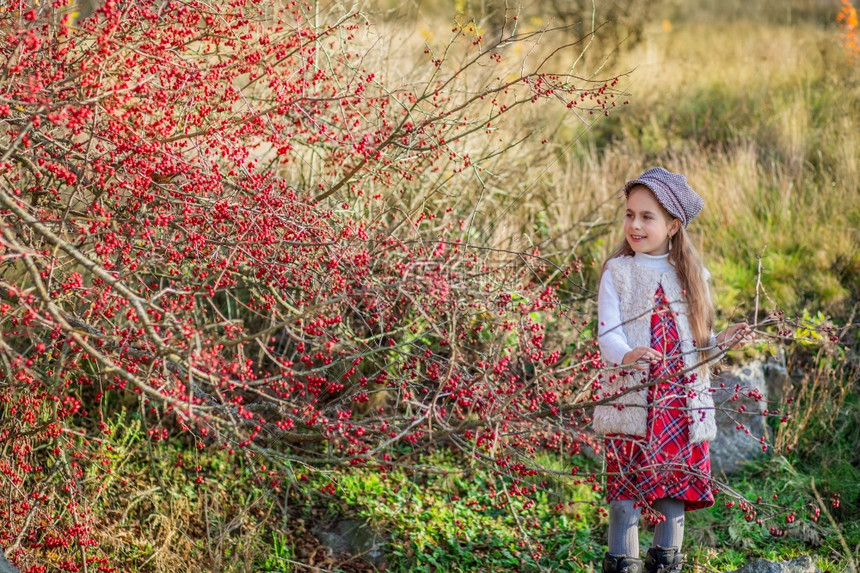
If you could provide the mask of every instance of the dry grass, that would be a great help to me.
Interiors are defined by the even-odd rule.
[[[785,26],[744,22],[714,24],[675,24],[670,33],[654,24],[644,42],[628,53],[618,66],[632,70],[629,86],[631,105],[592,129],[586,138],[546,171],[528,200],[519,205],[523,228],[542,216],[549,236],[563,237],[557,243],[560,252],[575,248],[578,255],[603,257],[620,236],[614,228],[603,242],[583,250],[579,235],[566,230],[584,221],[617,221],[621,205],[617,191],[623,182],[654,163],[685,173],[706,201],[706,210],[690,230],[697,234],[714,274],[719,304],[725,315],[750,311],[758,255],[764,253],[765,285],[778,305],[795,310],[808,306],[843,315],[856,300],[860,262],[857,254],[860,193],[857,176],[860,138],[855,126],[860,108],[860,76],[841,54],[836,29],[805,25]],[[570,118],[562,120],[574,139],[580,124]]]

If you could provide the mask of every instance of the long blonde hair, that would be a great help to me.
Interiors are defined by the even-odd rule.
[[[705,278],[703,263],[683,225],[681,225],[673,237],[668,259],[675,269],[682,289],[683,300],[687,306],[687,318],[694,338],[698,348],[703,349],[707,347],[714,323],[715,314],[707,282]],[[603,265],[603,273],[609,260],[622,256],[633,256],[635,253],[625,237],[620,242]],[[669,219],[673,218],[670,214],[664,213]],[[706,358],[702,351],[702,359]]]

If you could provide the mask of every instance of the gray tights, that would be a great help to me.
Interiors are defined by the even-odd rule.
[[[608,553],[615,555],[622,555],[638,557],[639,553],[638,527],[641,510],[635,507],[633,500],[610,501],[609,518]],[[665,516],[665,520],[655,526],[654,545],[662,547],[676,547],[680,551],[683,539],[685,506],[684,501],[665,498],[652,502],[654,509]]]

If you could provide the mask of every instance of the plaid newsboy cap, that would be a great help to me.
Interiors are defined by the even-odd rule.
[[[644,172],[637,178],[627,182],[623,188],[625,196],[629,195],[630,190],[637,185],[643,185],[652,191],[660,204],[673,216],[679,219],[685,227],[700,213],[704,206],[704,201],[689,185],[684,175],[673,173],[661,167],[654,167]]]

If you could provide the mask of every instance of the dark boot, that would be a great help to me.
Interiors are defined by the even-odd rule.
[[[642,573],[642,559],[631,557],[624,555],[614,555],[606,552],[603,561],[603,573]]]
[[[681,571],[681,566],[684,561],[684,556],[677,548],[673,547],[666,548],[658,546],[656,547],[651,547],[647,552],[644,563],[644,571],[647,573],[677,573]]]

